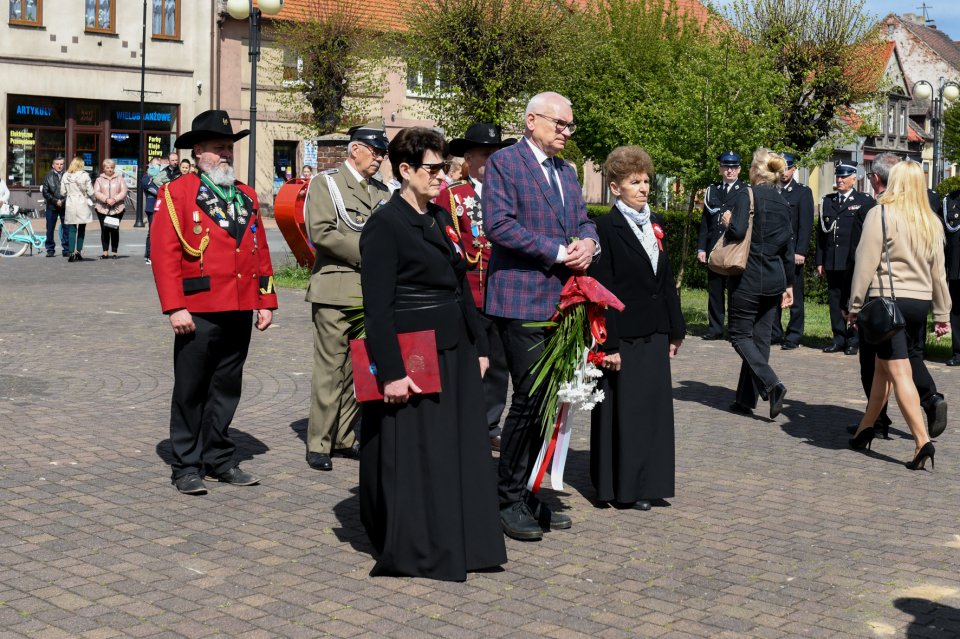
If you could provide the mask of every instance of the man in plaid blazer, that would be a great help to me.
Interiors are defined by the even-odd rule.
[[[486,163],[483,218],[488,240],[492,242],[484,313],[494,318],[504,345],[514,390],[510,410],[503,425],[498,488],[503,529],[509,537],[527,540],[541,540],[543,529],[571,527],[570,517],[552,512],[525,489],[530,471],[540,447],[539,393],[531,396],[529,368],[542,352],[545,330],[522,326],[526,322],[548,320],[555,312],[562,286],[572,274],[585,271],[600,250],[594,223],[589,220],[575,169],[557,157],[575,130],[570,100],[549,91],[533,97],[526,107],[524,139],[493,154]]]

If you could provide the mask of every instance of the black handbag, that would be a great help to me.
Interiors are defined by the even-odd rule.
[[[863,339],[872,344],[877,344],[888,340],[904,329],[905,323],[904,317],[896,304],[887,239],[885,221],[885,206],[881,206],[881,218],[883,237],[883,250],[885,254],[890,288],[890,297],[876,297],[869,300],[861,307],[856,320]]]

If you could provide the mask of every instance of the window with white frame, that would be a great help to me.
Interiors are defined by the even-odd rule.
[[[425,96],[430,95],[445,87],[445,83],[439,78],[439,65],[408,60],[406,64],[407,72],[406,86],[408,95],[417,96]]]

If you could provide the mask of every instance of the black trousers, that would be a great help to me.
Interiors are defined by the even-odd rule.
[[[772,339],[773,343],[784,341],[799,345],[804,332],[804,265],[795,265],[793,289],[794,300],[789,312],[786,333],[782,328],[782,308],[778,313],[778,319],[773,323]]]
[[[172,474],[174,480],[190,472],[218,474],[231,469],[235,445],[228,436],[228,429],[240,400],[243,368],[250,344],[253,312],[249,311],[192,314],[196,330],[193,334],[176,335],[174,345],[174,383],[171,406],[170,438],[173,455]]]
[[[109,250],[116,254],[119,244],[119,228],[110,227],[104,224],[106,216],[105,214],[96,213],[99,219],[101,231],[101,241],[102,251],[105,253]],[[116,216],[117,220],[122,220],[123,212]]]
[[[523,500],[535,505],[535,500],[525,487],[542,443],[541,433],[540,408],[543,387],[531,395],[533,376],[528,371],[544,349],[545,329],[524,327],[526,320],[501,318],[495,318],[495,323],[504,347],[507,365],[513,384],[513,392],[510,408],[502,426],[498,479],[498,496],[501,509]]]
[[[711,336],[722,337],[724,333],[726,297],[728,285],[728,278],[714,272],[708,268],[707,281],[708,303],[708,323],[707,334]]]
[[[948,285],[952,303],[950,315],[952,339],[952,352],[954,358],[960,358],[960,280],[949,280]]]
[[[736,401],[741,405],[753,408],[757,405],[758,396],[766,399],[769,390],[779,382],[779,378],[769,364],[771,330],[781,301],[781,295],[761,296],[741,293],[737,290],[730,295],[729,326],[730,338],[733,346],[742,359],[742,363],[736,393]]]
[[[924,362],[924,351],[927,329],[927,316],[931,302],[906,298],[897,298],[897,304],[904,316],[907,358],[910,363],[913,382],[917,389],[922,407],[927,414],[932,411],[938,395],[937,387]],[[875,369],[875,358],[878,352],[877,346],[861,338],[859,355],[860,361],[860,375],[865,394],[869,400]],[[887,415],[886,404],[877,420],[878,424],[890,424],[891,420]]]
[[[859,339],[856,329],[849,327],[844,319],[841,304],[842,291],[847,271],[841,270],[825,270],[828,289],[828,300],[830,320],[834,344],[844,347],[854,347],[858,345]]]
[[[501,337],[493,317],[481,313],[482,318],[489,344],[489,367],[483,378],[483,386],[489,437],[499,436],[501,432],[500,421],[506,406],[506,400],[508,389],[509,372],[506,355]]]

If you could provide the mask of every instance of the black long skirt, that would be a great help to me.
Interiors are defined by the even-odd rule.
[[[619,372],[606,371],[600,383],[606,398],[593,409],[591,417],[591,441],[590,470],[598,501],[630,503],[640,500],[673,497],[675,487],[675,461],[674,420],[668,335],[654,334],[648,338],[628,339],[620,341],[621,368]]]
[[[439,353],[442,392],[413,398],[405,405],[388,405],[381,402],[365,402],[362,408],[359,490],[361,518],[378,558],[370,575],[401,575],[464,582],[468,571],[496,567],[507,561],[498,508],[496,479],[490,453],[482,386],[476,349],[463,339],[460,346]]]

